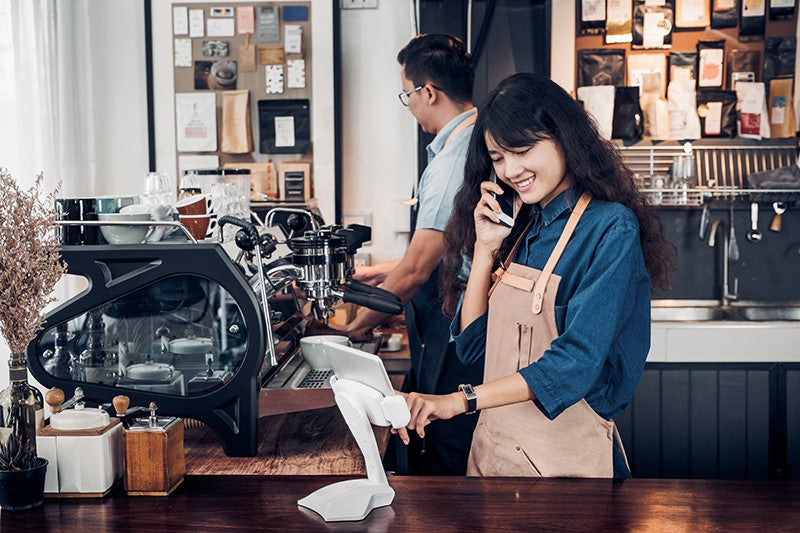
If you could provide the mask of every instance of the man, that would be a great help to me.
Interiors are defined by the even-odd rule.
[[[355,279],[381,287],[398,295],[406,305],[406,317],[412,361],[412,389],[424,393],[454,392],[460,383],[481,383],[483,375],[482,365],[464,367],[457,358],[449,333],[449,319],[442,314],[438,268],[444,249],[444,229],[452,211],[454,198],[462,182],[469,140],[477,112],[472,103],[473,70],[470,56],[459,39],[442,33],[414,37],[399,53],[397,59],[401,66],[402,91],[399,96],[425,132],[435,134],[434,140],[427,146],[428,164],[419,181],[414,232],[403,259],[359,269]],[[448,421],[437,421],[428,427],[424,443],[413,443],[420,453],[418,458],[411,457],[412,469],[425,474],[464,475],[472,436],[478,417],[462,416]],[[364,309],[348,327],[348,332],[374,326],[384,322],[389,315]]]

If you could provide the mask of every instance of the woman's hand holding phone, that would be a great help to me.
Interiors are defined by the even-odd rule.
[[[503,223],[498,215],[502,210],[501,206],[494,194],[504,195],[503,187],[492,181],[481,182],[481,197],[474,211],[474,215],[476,235],[476,245],[493,254],[500,246],[502,242],[511,232],[511,227]]]

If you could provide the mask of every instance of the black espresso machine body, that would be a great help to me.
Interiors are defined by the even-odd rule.
[[[70,394],[77,387],[82,388],[87,402],[99,405],[109,403],[116,394],[129,395],[132,406],[146,406],[156,401],[160,413],[199,420],[216,431],[228,456],[252,456],[257,454],[259,374],[266,353],[265,321],[261,304],[239,269],[219,244],[176,244],[62,246],[62,255],[70,274],[86,278],[89,287],[48,313],[42,330],[28,348],[28,365],[33,376],[46,387],[58,387]]]

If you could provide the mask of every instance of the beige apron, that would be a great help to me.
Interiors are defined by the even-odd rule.
[[[613,439],[617,438],[621,451],[622,447],[614,422],[603,419],[582,399],[552,420],[548,419],[532,401],[483,410],[474,433],[467,470],[467,475],[494,476],[593,477],[613,477]],[[538,360],[558,336],[554,308],[560,277],[552,273],[591,197],[585,193],[577,203],[557,244],[542,271],[514,263],[497,270],[495,282],[490,290],[484,383],[506,377]],[[521,241],[527,233],[527,228],[517,241],[505,263],[509,263]]]

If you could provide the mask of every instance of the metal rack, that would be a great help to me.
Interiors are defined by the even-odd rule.
[[[674,188],[641,188],[640,191],[644,193],[650,198],[652,205],[670,207],[699,206],[712,201],[734,201],[738,200],[753,201],[757,197],[761,201],[770,201],[769,197],[774,197],[776,201],[781,200],[785,201],[785,195],[791,195],[795,201],[800,201],[800,189],[748,189],[733,187],[717,187],[711,188],[698,188],[680,189]]]
[[[695,155],[697,183],[700,187],[717,185],[724,188],[745,188],[747,175],[788,166],[796,162],[797,139],[778,139],[759,141],[743,139],[715,140],[704,139],[692,141],[692,150]],[[683,144],[674,141],[652,142],[645,141],[632,145],[618,147],[627,166],[638,176],[651,176],[670,173],[673,159],[683,153]]]
[[[756,189],[748,188],[747,176],[756,173],[765,172],[795,164],[797,139],[776,139],[759,141],[744,139],[703,139],[692,142],[692,151],[695,156],[696,183],[694,187],[650,187],[657,177],[668,179],[674,158],[683,154],[683,144],[675,141],[643,141],[630,146],[618,145],[620,152],[626,164],[640,180],[641,190],[650,197],[653,204],[658,206],[695,207],[711,202],[728,201],[800,201],[800,189]]]
[[[95,227],[104,226],[161,226],[179,228],[191,243],[197,244],[197,241],[182,223],[174,221],[92,221],[78,220],[74,221],[70,220],[56,220],[55,224],[59,226],[93,226]]]

